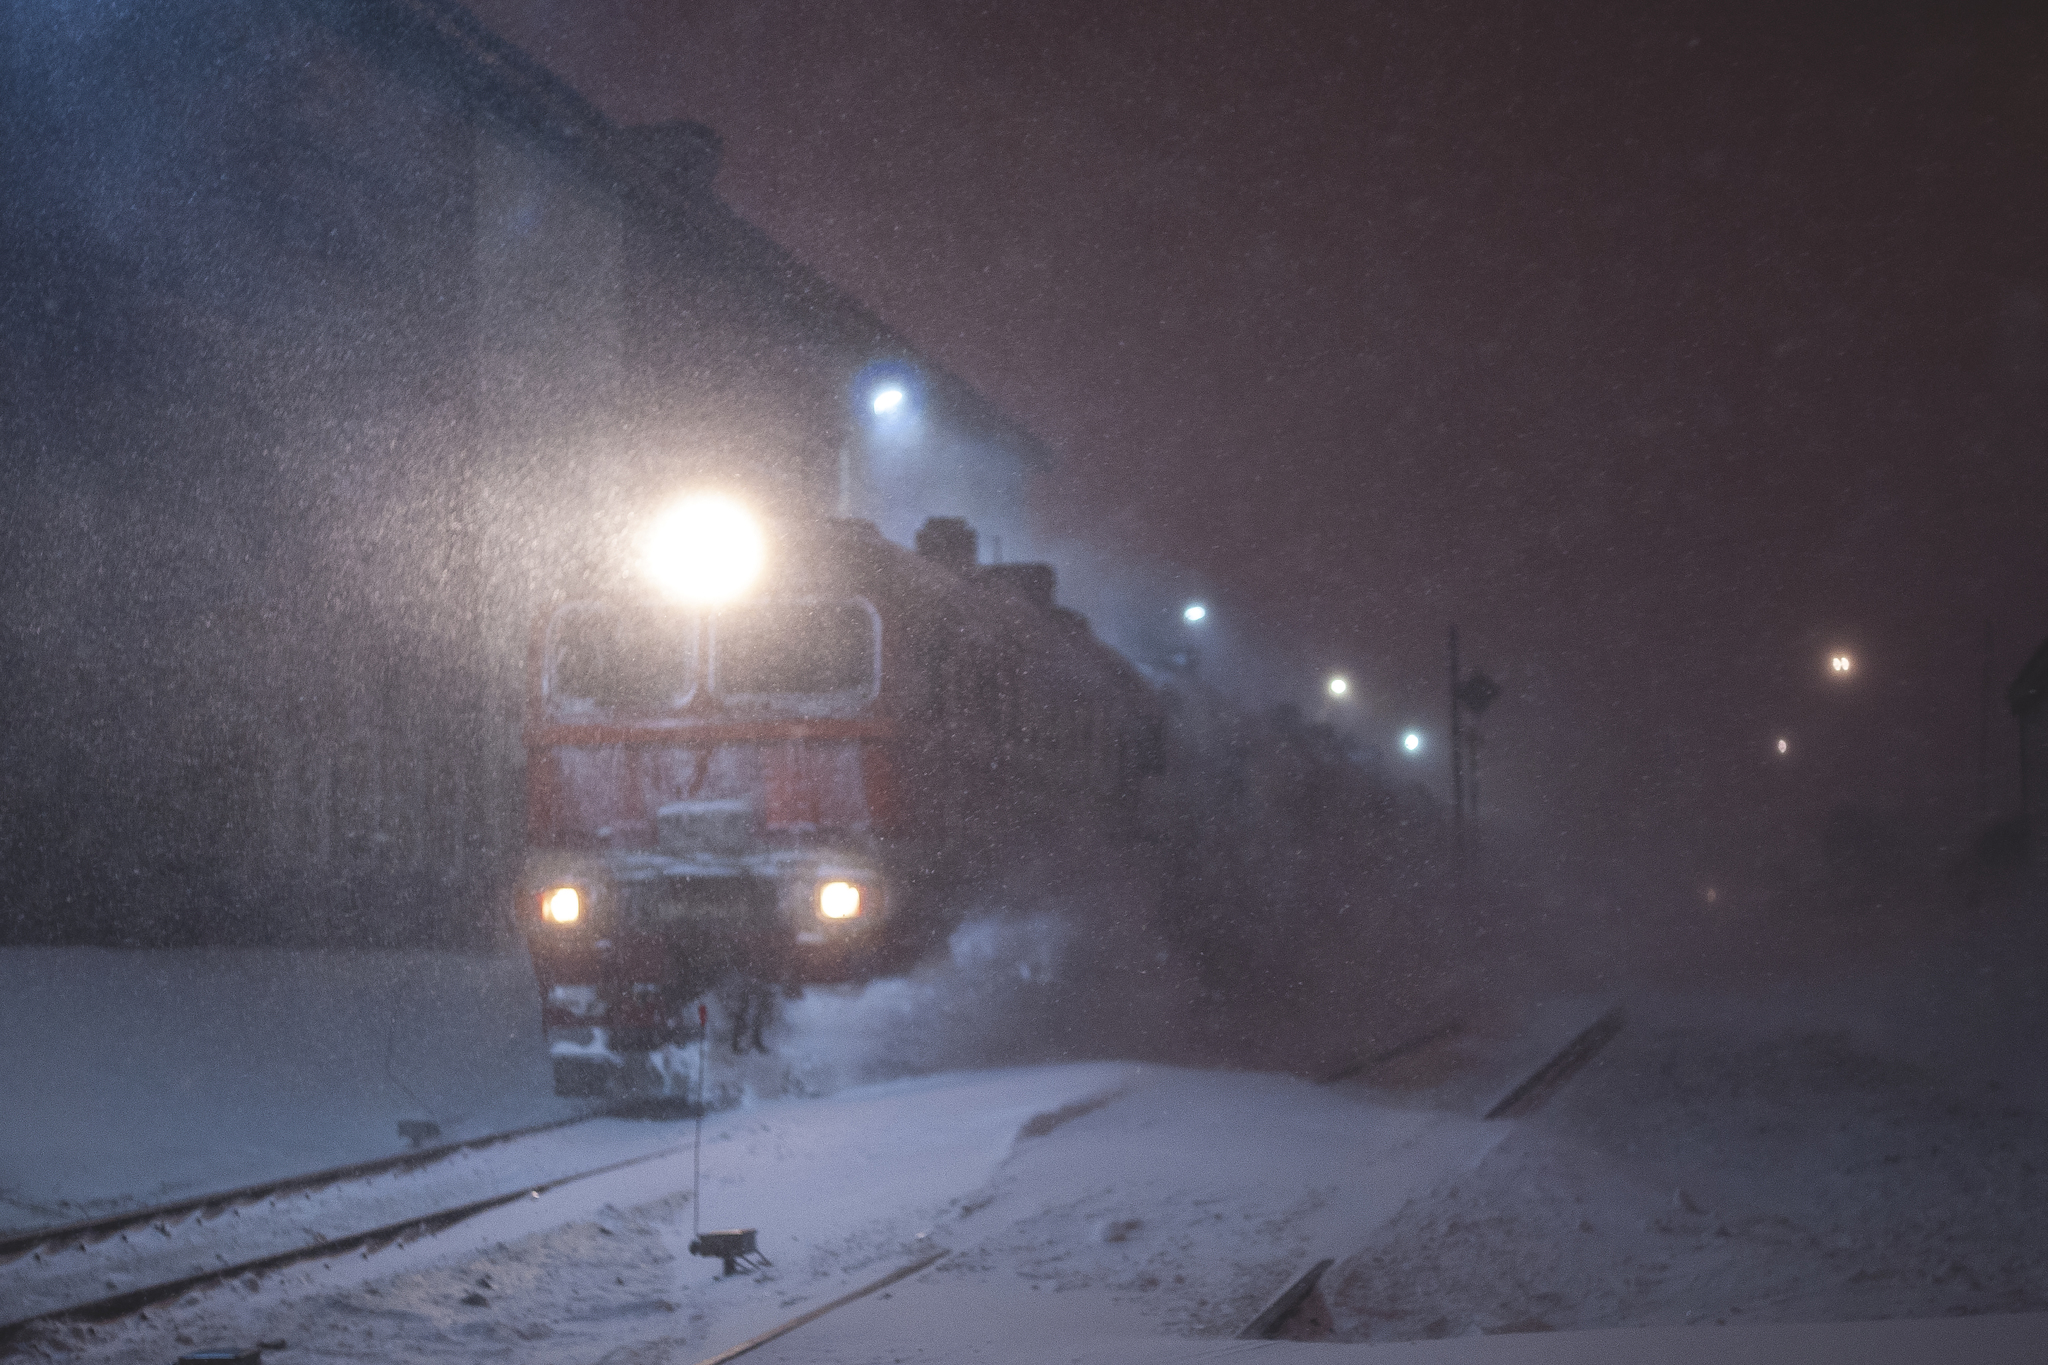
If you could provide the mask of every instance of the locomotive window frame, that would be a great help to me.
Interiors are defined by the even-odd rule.
[[[708,635],[708,668],[705,673],[710,695],[722,704],[833,707],[868,704],[880,697],[883,679],[883,624],[879,611],[866,596],[854,595],[829,597],[809,596],[764,598],[751,601],[741,607],[710,613]],[[824,692],[786,692],[772,691],[726,692],[720,680],[722,658],[721,623],[732,611],[750,608],[816,608],[856,606],[865,613],[869,626],[870,651],[868,681],[864,686]]]
[[[633,608],[602,600],[584,599],[563,602],[548,615],[540,684],[542,706],[550,714],[614,716],[619,717],[672,714],[690,706],[704,689],[706,674],[701,623],[697,612],[689,612],[690,622],[680,634],[684,643],[682,653],[687,687],[671,696],[666,705],[644,710],[609,706],[597,698],[563,696],[556,691],[556,677],[563,650],[561,635],[565,621],[573,616],[607,616],[617,620]]]

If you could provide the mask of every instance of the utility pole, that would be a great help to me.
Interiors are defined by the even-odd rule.
[[[1468,839],[1466,824],[1468,813],[1473,820],[1475,835],[1478,810],[1478,752],[1481,740],[1478,720],[1501,694],[1500,686],[1478,669],[1466,677],[1461,668],[1458,627],[1452,623],[1448,630],[1449,680],[1449,754],[1451,766],[1452,828],[1454,865],[1462,869],[1466,859]],[[1469,730],[1465,723],[1465,713],[1470,712],[1472,723]]]
[[[1475,723],[1467,733],[1468,759],[1467,787],[1469,812],[1473,823],[1473,832],[1476,840],[1478,836],[1480,803],[1479,760],[1482,734]]]
[[[1448,636],[1449,656],[1449,700],[1450,712],[1449,745],[1453,818],[1453,846],[1454,862],[1462,867],[1464,851],[1464,833],[1463,750],[1460,701],[1458,693],[1461,677],[1458,630],[1455,624],[1450,624]]]
[[[1977,821],[1988,820],[1992,814],[1991,778],[1992,720],[1995,688],[1994,671],[1994,624],[1988,617],[1984,626],[1983,668],[1980,701],[1980,727],[1977,762]]]

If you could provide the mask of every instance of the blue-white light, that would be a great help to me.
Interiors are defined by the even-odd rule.
[[[1190,624],[1201,623],[1207,617],[1207,610],[1204,604],[1197,602],[1188,604],[1181,613],[1184,621]]]
[[[1410,731],[1404,734],[1401,741],[1403,749],[1410,754],[1420,753],[1423,743],[1422,737],[1418,732]]]
[[[902,410],[907,401],[907,394],[902,387],[895,385],[886,385],[876,390],[871,399],[871,409],[876,416],[892,416]]]

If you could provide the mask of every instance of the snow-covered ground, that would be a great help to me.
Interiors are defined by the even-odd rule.
[[[186,1343],[290,1341],[291,1358],[693,1359],[746,1339],[936,1246],[952,1255],[892,1298],[937,1294],[969,1319],[1079,1339],[1229,1334],[1302,1267],[1477,1160],[1506,1130],[1465,1117],[1391,1105],[1284,1077],[1101,1063],[947,1075],[851,1089],[825,1100],[777,1100],[714,1116],[706,1123],[702,1213],[690,1208],[691,1155],[653,1162],[491,1213],[410,1247],[298,1267],[191,1296],[184,1303],[101,1328],[39,1328],[16,1349],[54,1351],[61,1344],[102,1360],[162,1361]],[[759,1226],[772,1270],[721,1280],[716,1263],[687,1255],[695,1213],[706,1227]],[[831,1340],[832,1326],[818,1323],[812,1341]]]
[[[12,948],[0,953],[0,1231],[49,1225],[400,1153],[409,1147],[398,1122],[434,1122],[448,1140],[575,1116],[583,1107],[553,1096],[531,967],[523,953],[488,956],[433,952]]]
[[[2048,1057],[2026,1043],[2048,1034],[2039,929],[1951,937],[1897,969],[1840,975],[1691,971],[1697,990],[1660,982],[1627,995],[1628,1024],[1603,1053],[1531,1117],[1485,1122],[1486,1106],[1610,1002],[1601,994],[1474,1000],[1461,1029],[1334,1085],[1271,1073],[1125,1061],[1028,1062],[1074,1050],[1074,1018],[1089,1020],[1094,1044],[1160,1052],[1156,1035],[1117,1032],[1147,993],[1100,1005],[1052,926],[1012,923],[963,934],[948,965],[860,990],[816,991],[787,1007],[771,1057],[713,1053],[711,1088],[735,1104],[705,1122],[703,1205],[692,1204],[690,1154],[667,1156],[511,1204],[422,1240],[225,1284],[117,1323],[36,1325],[3,1349],[23,1357],[162,1362],[195,1345],[274,1343],[272,1359],[696,1362],[942,1248],[932,1267],[762,1347],[749,1361],[1178,1360],[1244,1353],[1423,1362],[1542,1360],[2035,1360],[2047,1358]],[[604,1120],[505,1149],[470,1175],[513,1180],[688,1140],[690,1125]],[[1326,1319],[1340,1341],[1235,1342],[1231,1334],[1296,1273],[1324,1256],[1337,1262],[1295,1333]],[[701,1226],[757,1226],[773,1268],[728,1279],[686,1248]],[[1323,1040],[1319,1056],[1371,1056],[1385,1040]]]
[[[1852,1026],[1871,1012],[1758,1000],[1638,999],[1630,1026],[1543,1110],[1521,1122],[1477,1169],[1405,1209],[1333,1273],[1326,1289],[1338,1337],[1367,1340],[1653,1324],[1828,1321],[2048,1310],[2048,1109],[2038,1084],[2040,1053],[2030,1045],[1991,1055],[1881,1046],[1882,1038]]]
[[[696,1362],[938,1249],[951,1253],[928,1270],[778,1339],[748,1358],[759,1362],[943,1360],[1189,1360],[1244,1351],[1400,1360],[2037,1359],[2048,1344],[2048,1317],[1991,1318],[1817,1337],[1803,1328],[1536,1336],[1533,1321],[1461,1320],[1456,1329],[1522,1327],[1523,1334],[1382,1346],[1234,1342],[1232,1332],[1305,1265],[1365,1245],[1334,1273],[1341,1325],[1366,1274],[1416,1223],[1488,1186],[1490,1170],[1561,1182],[1518,1196],[1546,1207],[1613,1183],[1606,1171],[1493,1164],[1540,1127],[1529,1121],[1489,1123],[1356,1087],[1321,1087],[1291,1078],[1131,1064],[1091,1063],[936,1076],[853,1088],[829,1098],[772,1100],[714,1116],[705,1124],[703,1209],[691,1209],[688,1152],[518,1202],[421,1241],[227,1284],[117,1323],[36,1326],[12,1345],[17,1357],[158,1363],[196,1345],[275,1343],[274,1360]],[[1547,1225],[1479,1244],[1465,1266],[1553,1261],[1550,1282],[1597,1314],[1611,1297],[1597,1263]],[[706,1227],[757,1226],[772,1269],[728,1279],[687,1251],[695,1214]],[[688,1124],[645,1124],[649,1143],[687,1136]],[[1470,1304],[1442,1285],[1448,1312]],[[1411,1273],[1432,1251],[1410,1248]]]

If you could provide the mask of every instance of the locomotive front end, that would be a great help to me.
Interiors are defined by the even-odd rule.
[[[562,602],[538,630],[528,732],[529,842],[518,910],[541,983],[558,1060],[597,1057],[607,1065],[684,1040],[695,1031],[693,1002],[710,991],[729,1001],[735,1046],[751,1026],[755,1041],[777,990],[860,975],[877,950],[896,909],[875,820],[877,780],[887,771],[891,728],[875,706],[881,693],[882,619],[874,605],[807,556],[804,573],[762,571],[769,541],[725,506],[688,506],[665,520],[684,540],[660,542],[651,559],[662,595]]]

